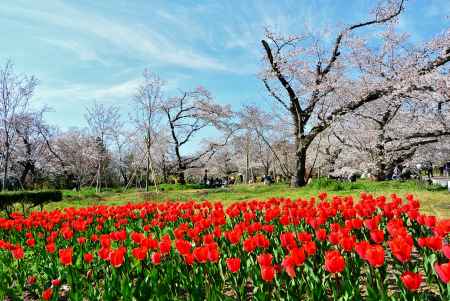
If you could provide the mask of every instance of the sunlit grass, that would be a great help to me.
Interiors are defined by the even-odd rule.
[[[347,182],[340,182],[321,179],[313,181],[310,185],[300,188],[292,188],[285,184],[266,185],[262,184],[244,185],[231,185],[225,188],[204,189],[199,185],[188,185],[184,188],[180,185],[165,185],[159,188],[159,192],[152,191],[147,193],[141,190],[132,189],[125,191],[121,189],[107,189],[99,193],[91,188],[78,191],[65,190],[63,202],[49,204],[45,205],[46,210],[68,207],[77,207],[95,205],[118,205],[130,202],[176,200],[184,201],[191,200],[198,200],[221,201],[226,205],[236,201],[259,199],[263,200],[274,197],[284,197],[293,199],[315,197],[320,191],[325,191],[330,195],[352,195],[356,200],[362,192],[368,192],[377,196],[381,195],[390,196],[393,192],[402,197],[411,192],[421,203],[423,212],[450,219],[450,194],[446,189],[422,184],[412,181],[392,181],[378,182],[362,180],[353,183]]]

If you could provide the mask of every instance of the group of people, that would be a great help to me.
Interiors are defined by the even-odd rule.
[[[231,176],[232,177],[227,176],[219,178],[220,177],[208,177],[208,170],[205,170],[205,172],[203,178],[202,184],[208,187],[208,188],[212,188],[225,187],[229,185],[235,184],[236,180],[236,178]],[[242,175],[239,176],[242,177]]]
[[[393,171],[392,179],[395,180],[410,178],[413,174],[412,170],[401,165],[396,165]],[[417,164],[416,169],[417,176],[420,176],[424,171],[426,175],[430,180],[434,175],[434,169],[433,164],[430,160],[426,162]],[[449,177],[450,169],[450,162],[448,162],[439,167],[440,176]]]
[[[235,177],[234,176],[214,177],[209,177],[206,169],[202,180],[202,184],[209,188],[213,188],[226,187],[233,184],[244,183],[244,176],[241,174]],[[275,183],[274,178],[270,175],[263,175],[262,177],[258,177],[254,176],[248,183],[255,183],[260,182],[269,185]]]
[[[208,188],[212,188],[225,187],[229,185],[235,184],[235,178],[233,177],[225,177],[221,178],[217,177],[215,178],[211,177],[209,178],[207,177],[203,179],[203,184],[207,186]]]

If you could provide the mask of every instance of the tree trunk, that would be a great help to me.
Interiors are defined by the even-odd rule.
[[[9,150],[7,149],[6,151],[4,167],[3,173],[2,188],[3,191],[6,190],[7,186],[7,180],[9,164],[9,159],[10,155],[9,154]]]
[[[97,173],[96,186],[96,192],[100,192],[101,190],[101,161],[99,161]]]
[[[375,169],[374,176],[376,181],[382,181],[386,179],[387,174],[386,165],[383,159],[379,158],[375,163]]]
[[[147,155],[146,170],[145,187],[146,192],[150,191],[149,190],[149,185],[150,169],[150,158],[149,147],[147,150]]]
[[[121,167],[120,166],[119,170],[123,179],[124,184],[127,185],[129,180],[128,181],[128,177],[125,169]]]
[[[381,132],[382,133],[378,134],[377,140],[378,140],[376,145],[375,146],[375,152],[376,150],[375,156],[376,160],[375,161],[375,168],[376,168],[374,176],[377,181],[382,181],[386,179],[386,156],[385,143],[384,126],[381,127]]]
[[[185,179],[185,175],[184,171],[179,171],[178,176],[178,182],[183,185],[187,184],[186,183]]]
[[[294,187],[302,187],[306,185],[307,184],[306,177],[306,154],[307,148],[302,148],[296,152],[296,166],[295,175],[292,177],[291,182],[291,186]]]
[[[33,170],[33,164],[31,162],[27,161],[24,165],[24,168],[21,174],[20,179],[20,180],[22,187],[26,188],[25,181],[26,183],[26,178],[29,172]]]
[[[247,148],[246,153],[246,165],[245,180],[246,184],[249,184],[249,151]]]

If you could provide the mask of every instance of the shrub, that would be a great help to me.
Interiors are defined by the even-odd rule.
[[[16,204],[21,204],[24,210],[26,204],[30,208],[38,206],[42,207],[45,203],[52,202],[58,202],[62,200],[62,191],[20,191],[18,192],[10,192],[0,193],[0,210],[5,210],[9,215],[9,209]]]
[[[324,178],[320,178],[318,179],[313,179],[310,185],[309,186],[313,188],[316,188],[320,190],[337,191],[351,190],[360,189],[364,188],[362,184],[360,183],[354,182],[340,181],[332,179]]]

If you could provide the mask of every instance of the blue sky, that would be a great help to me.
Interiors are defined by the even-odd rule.
[[[329,27],[332,32],[344,24],[365,19],[374,1],[370,0],[352,1],[337,0],[253,1],[249,0],[207,1],[103,0],[43,1],[1,0],[0,5],[0,34],[2,38],[0,57],[2,64],[8,58],[14,60],[17,72],[35,75],[40,81],[33,102],[35,106],[49,105],[54,110],[47,114],[48,121],[63,128],[85,125],[83,115],[86,107],[94,101],[121,106],[125,115],[144,68],[150,68],[167,81],[167,94],[176,93],[177,89],[191,89],[201,85],[209,89],[219,102],[230,104],[235,108],[244,103],[269,103],[263,87],[257,77],[261,64],[262,53],[260,43],[265,26],[284,33],[299,33],[307,26],[313,30]],[[404,15],[400,19],[400,28],[411,32],[413,41],[427,40],[450,26],[450,0],[410,0]]]

